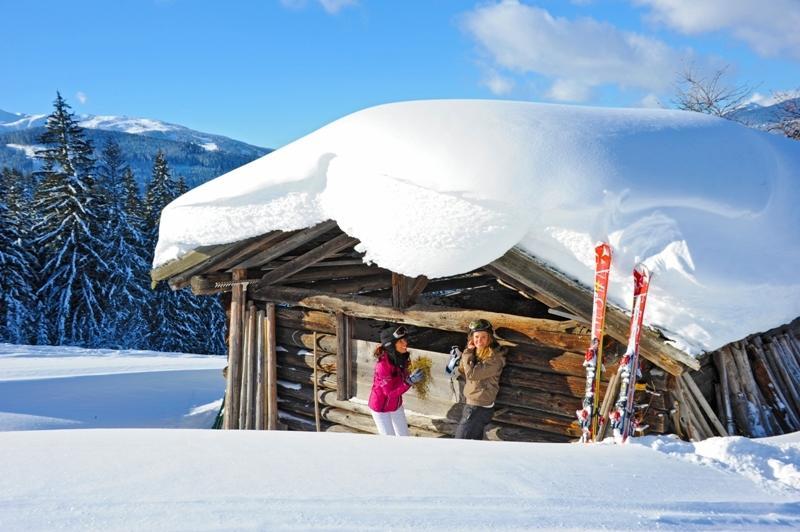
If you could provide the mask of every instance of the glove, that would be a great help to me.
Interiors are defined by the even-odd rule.
[[[456,370],[460,362],[462,351],[456,346],[452,346],[450,352],[450,359],[445,369],[446,373],[449,375],[453,374]]]
[[[422,369],[418,368],[411,373],[406,379],[406,382],[410,385],[415,384],[423,379],[424,373]]]

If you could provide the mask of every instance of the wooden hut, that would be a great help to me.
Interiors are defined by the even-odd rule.
[[[380,330],[389,322],[410,325],[412,356],[428,356],[432,362],[432,385],[425,401],[410,392],[405,402],[412,435],[439,437],[451,435],[460,412],[455,385],[444,372],[450,346],[463,345],[468,322],[479,316],[491,320],[501,342],[510,348],[493,422],[486,437],[499,440],[565,442],[580,436],[574,412],[581,406],[584,384],[583,353],[588,345],[592,298],[591,290],[556,272],[517,247],[475,271],[444,278],[410,278],[362,261],[363,255],[354,249],[359,241],[343,232],[333,220],[291,232],[276,231],[238,242],[199,248],[152,271],[153,282],[166,281],[175,290],[189,287],[197,295],[223,294],[229,318],[227,382],[223,424],[226,429],[281,429],[375,433],[367,404],[374,364],[373,353]],[[797,395],[800,365],[796,326],[787,326],[764,337],[752,337],[698,359],[669,346],[657,331],[646,329],[642,335],[643,376],[637,395],[642,423],[649,434],[676,433],[691,440],[732,433],[759,435],[762,427],[773,433],[800,429],[800,399]],[[605,362],[601,393],[606,412],[616,396],[616,366],[627,338],[630,317],[612,306],[607,311]]]

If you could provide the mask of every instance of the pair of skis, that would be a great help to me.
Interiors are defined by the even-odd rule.
[[[581,442],[587,443],[595,440],[598,432],[598,424],[602,421],[598,413],[600,381],[603,368],[602,355],[605,314],[612,255],[610,246],[606,243],[599,243],[595,249],[595,276],[591,335],[591,340],[583,364],[586,370],[586,380],[585,393],[582,408],[576,412],[581,429]],[[624,443],[633,428],[635,404],[633,398],[636,380],[639,373],[638,351],[644,311],[649,286],[650,274],[647,268],[642,264],[637,264],[634,270],[634,301],[627,349],[619,368],[621,383],[620,392],[614,410],[610,416],[612,430],[616,441]]]

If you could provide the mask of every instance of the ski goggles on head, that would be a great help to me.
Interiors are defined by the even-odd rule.
[[[470,322],[468,327],[471,332],[484,331],[491,331],[492,327],[491,323],[487,320],[483,319],[478,319]]]
[[[393,331],[392,335],[395,340],[400,339],[408,336],[408,332],[406,328],[407,327],[401,326],[399,327]]]

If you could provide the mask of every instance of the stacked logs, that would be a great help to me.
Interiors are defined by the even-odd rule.
[[[753,336],[743,341],[731,343],[714,353],[714,361],[719,377],[719,385],[716,392],[719,417],[724,420],[729,433],[753,437],[776,435],[800,430],[800,358],[800,342],[791,330],[781,330],[776,332]]]
[[[315,416],[319,418],[320,430],[376,433],[369,409],[363,400],[337,400],[337,353],[336,318],[332,313],[295,308],[279,308],[276,313],[278,404],[280,420],[292,430],[317,430]],[[575,412],[581,404],[585,383],[585,373],[582,354],[553,347],[520,343],[510,348],[492,423],[487,431],[487,438],[499,440],[565,442],[579,438],[580,429],[575,419]],[[417,436],[438,437],[453,435],[461,407],[455,404],[444,416],[414,412],[407,406],[410,433]],[[653,408],[651,432],[664,432],[670,428],[665,405]],[[357,320],[354,331],[362,336],[380,324],[367,320]],[[372,377],[362,369],[357,377],[359,387],[368,389]],[[616,366],[612,364],[607,367],[607,376],[615,374]],[[601,391],[604,395],[607,383],[602,383]]]

